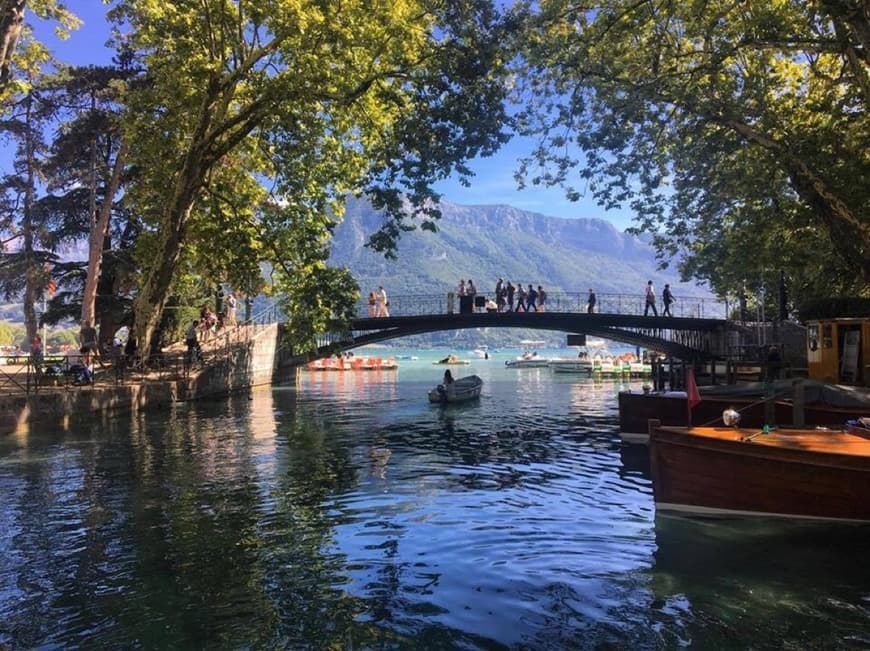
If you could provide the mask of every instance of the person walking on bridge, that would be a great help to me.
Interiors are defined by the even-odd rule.
[[[527,311],[526,304],[526,292],[524,287],[522,283],[519,283],[517,287],[517,299],[516,312]]]
[[[542,312],[546,310],[546,305],[547,295],[546,290],[541,286],[543,285],[538,285],[537,288],[538,311],[542,311]]]
[[[656,305],[656,300],[653,281],[649,280],[646,287],[645,294],[645,303],[644,316],[648,316],[650,308],[652,309],[654,316],[658,316]]]
[[[527,294],[526,311],[538,311],[536,303],[538,296],[538,292],[534,288],[532,284],[529,284]]]
[[[662,316],[672,316],[670,309],[671,305],[675,300],[671,292],[669,284],[665,284],[663,289],[662,296],[664,308],[663,309]]]
[[[389,317],[388,304],[389,304],[386,292],[383,286],[379,286],[376,295],[376,317]]]
[[[595,312],[595,308],[597,301],[596,295],[594,291],[590,287],[587,302],[587,314],[591,314]]]

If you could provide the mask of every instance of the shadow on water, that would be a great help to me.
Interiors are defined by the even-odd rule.
[[[744,648],[750,640],[753,648],[849,649],[870,648],[870,566],[865,557],[870,545],[870,525],[810,522],[761,518],[725,520],[658,515],[655,521],[656,548],[650,584],[655,600],[651,606],[661,620],[663,639],[671,646],[690,644],[699,648]],[[746,641],[735,645],[737,639]]]

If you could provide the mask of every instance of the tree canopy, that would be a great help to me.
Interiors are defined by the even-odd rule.
[[[870,7],[867,0],[772,0],[766,3],[659,0],[519,0],[508,9],[494,0],[394,0],[390,3],[299,0],[251,3],[216,0],[114,0],[107,9],[118,54],[115,67],[70,68],[53,63],[45,46],[32,38],[26,15],[45,17],[64,30],[77,22],[58,0],[2,0],[0,75],[5,137],[15,144],[15,173],[4,176],[1,225],[6,237],[4,289],[24,296],[29,330],[36,329],[36,304],[51,274],[78,278],[61,302],[90,323],[102,292],[135,296],[135,329],[145,354],[169,304],[186,306],[188,296],[209,296],[222,284],[251,295],[265,288],[263,269],[268,268],[299,346],[310,345],[327,324],[350,316],[359,290],[347,270],[328,267],[329,240],[349,195],[366,195],[385,216],[368,245],[390,258],[403,231],[418,227],[435,231],[438,215],[434,184],[454,173],[469,183],[468,161],[495,152],[513,130],[538,141],[517,172],[519,183],[563,186],[571,199],[590,194],[604,207],[629,206],[636,215],[636,231],[651,233],[663,264],[677,263],[684,277],[707,281],[720,295],[775,282],[785,271],[794,296],[816,297],[832,294],[870,295],[870,119]],[[90,259],[52,267],[58,243],[87,238]]]
[[[705,280],[721,293],[734,292],[745,281],[774,277],[784,270],[797,294],[854,293],[870,293],[870,125],[866,109],[870,95],[870,14],[866,0],[745,1],[607,0],[600,2],[545,0],[524,3],[520,14],[528,28],[515,47],[522,105],[521,130],[540,144],[520,169],[521,182],[563,185],[570,198],[589,192],[605,207],[630,206],[636,215],[637,230],[652,232],[663,263],[679,259],[684,276]]]
[[[264,260],[281,269],[282,290],[289,295],[303,279],[323,276],[329,235],[348,193],[369,193],[390,216],[371,244],[389,254],[410,213],[423,211],[423,223],[431,226],[432,183],[459,169],[467,159],[490,152],[503,140],[504,109],[497,14],[485,0],[398,0],[388,3],[338,3],[307,0],[261,4],[227,3],[220,0],[182,0],[169,4],[156,0],[120,1],[113,14],[143,69],[142,79],[126,95],[125,133],[136,180],[125,191],[125,202],[141,215],[147,229],[137,243],[143,274],[136,306],[136,325],[140,346],[149,341],[180,273],[207,270],[213,282],[226,281],[249,292]],[[324,295],[304,306],[315,322],[340,311],[349,297]],[[346,282],[332,285],[354,291]],[[297,255],[302,248],[314,255]]]

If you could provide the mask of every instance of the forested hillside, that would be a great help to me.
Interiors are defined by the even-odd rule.
[[[704,296],[708,294],[705,288],[689,283],[681,284],[675,269],[658,270],[653,250],[647,242],[617,230],[609,222],[599,219],[564,219],[523,211],[506,205],[462,206],[443,201],[438,233],[415,231],[403,234],[398,249],[398,261],[387,260],[364,246],[368,235],[376,230],[383,219],[364,201],[351,201],[343,221],[336,230],[332,251],[332,262],[349,266],[364,292],[383,283],[391,294],[434,294],[454,288],[460,279],[472,278],[482,292],[489,294],[500,276],[506,281],[541,284],[550,291],[585,292],[591,287],[600,293],[641,293],[648,279],[653,279],[658,287],[670,282],[676,295]]]

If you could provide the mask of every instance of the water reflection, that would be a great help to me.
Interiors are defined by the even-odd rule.
[[[652,607],[664,625],[661,633],[668,646],[691,645],[701,648],[723,648],[732,646],[735,639],[751,640],[756,648],[780,648],[785,639],[802,648],[870,648],[870,567],[859,550],[870,549],[870,527],[860,525],[799,522],[768,519],[722,520],[658,516],[655,522],[656,551],[650,586],[656,596]]]
[[[623,446],[616,433],[615,383],[510,372],[496,364],[469,369],[485,378],[486,393],[478,404],[457,408],[428,405],[425,396],[439,370],[424,363],[396,373],[302,374],[294,386],[110,422],[107,426],[0,439],[0,647],[79,646],[113,647],[442,648],[670,648],[689,643],[705,648],[802,638],[804,629],[817,647],[866,642],[867,563],[855,570],[867,536],[847,533],[835,540],[811,529],[760,536],[723,525],[670,523],[654,516],[645,447]]]

